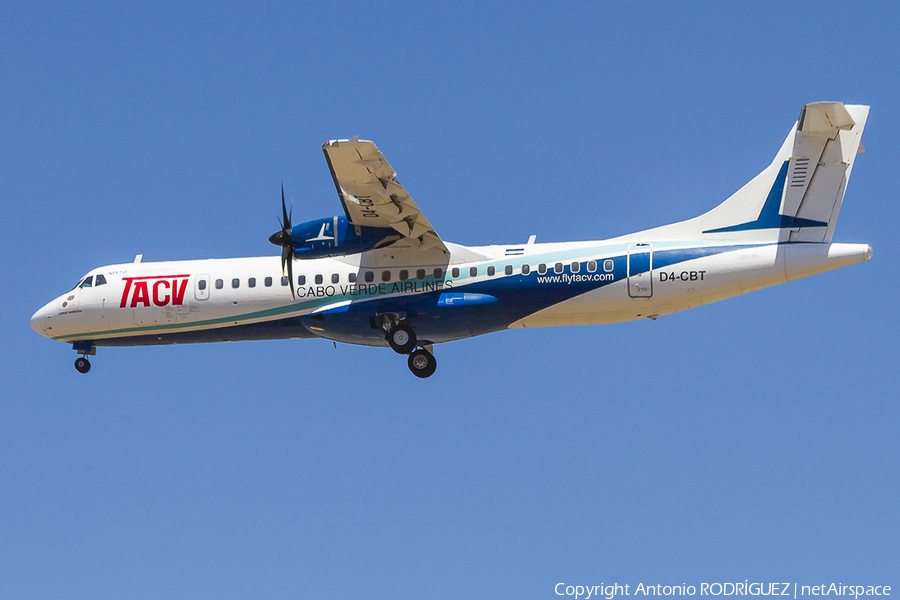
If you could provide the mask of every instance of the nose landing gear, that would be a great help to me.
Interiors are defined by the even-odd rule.
[[[96,356],[96,349],[91,342],[73,342],[73,349],[80,355],[76,360],[74,364],[76,370],[80,373],[85,374],[91,370],[91,364],[86,356]]]

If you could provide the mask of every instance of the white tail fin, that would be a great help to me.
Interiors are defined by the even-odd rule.
[[[820,102],[806,105],[773,161],[769,166],[719,206],[699,217],[626,237],[646,237],[656,239],[739,239],[771,241],[831,242],[846,188],[857,153],[862,152],[861,138],[869,110],[868,106],[850,105],[834,102]]]

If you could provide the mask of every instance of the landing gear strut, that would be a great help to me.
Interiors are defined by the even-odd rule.
[[[396,352],[400,354],[409,354],[417,347],[417,337],[405,317],[406,316],[396,313],[383,313],[377,316],[379,325],[385,333],[385,339],[391,348]]]

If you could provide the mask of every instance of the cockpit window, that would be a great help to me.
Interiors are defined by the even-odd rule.
[[[97,286],[103,285],[107,283],[104,275],[99,273],[96,277],[95,284]]]
[[[84,279],[84,280],[79,287],[81,288],[92,287],[93,277],[94,276],[88,276],[88,277]]]

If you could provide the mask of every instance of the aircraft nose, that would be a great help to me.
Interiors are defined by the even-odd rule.
[[[31,325],[34,330],[42,335],[46,336],[49,328],[49,318],[51,313],[49,309],[50,303],[35,312],[31,318]]]
[[[30,322],[33,329],[39,333],[42,333],[41,327],[43,319],[42,310],[37,310],[33,315]]]

